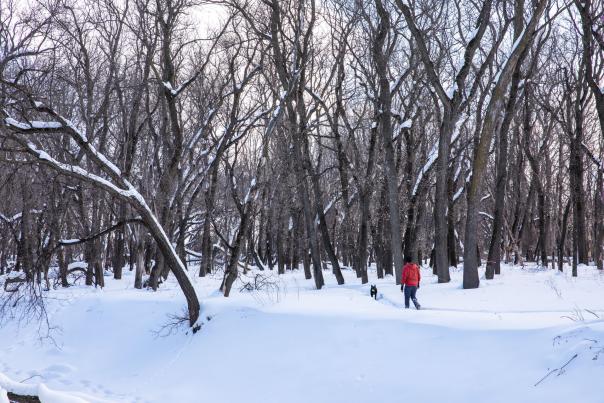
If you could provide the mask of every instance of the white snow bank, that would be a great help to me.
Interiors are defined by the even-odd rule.
[[[19,395],[36,396],[40,399],[41,403],[89,403],[89,401],[73,396],[71,396],[65,393],[52,390],[42,383],[36,384],[27,384],[14,381],[0,372],[0,403],[8,402],[7,392],[13,393]],[[2,398],[2,393],[5,389],[4,396]]]
[[[41,402],[42,403],[89,403],[89,402],[78,397],[73,396],[60,392],[55,391],[50,389],[43,384],[38,384],[38,396]]]
[[[60,391],[47,387],[45,383],[29,384],[14,381],[0,372],[0,403],[10,403],[7,393],[11,393],[23,396],[37,396],[41,403],[114,403],[124,401],[120,399],[105,399],[91,396],[80,392],[70,392]]]
[[[604,377],[604,352],[598,352],[604,342],[604,301],[602,297],[604,274],[590,266],[580,266],[578,277],[531,265],[511,267],[503,264],[502,273],[493,280],[485,281],[482,266],[480,289],[462,290],[463,268],[451,268],[451,283],[439,284],[429,268],[423,269],[418,297],[423,310],[404,310],[403,296],[391,276],[378,280],[374,266],[369,269],[369,283],[362,286],[352,270],[342,270],[347,284],[339,287],[329,270],[324,271],[326,286],[316,291],[312,280],[306,280],[301,270],[279,276],[271,270],[251,270],[235,282],[229,299],[217,291],[222,279],[221,273],[191,279],[203,303],[203,328],[193,336],[180,328],[169,334],[161,329],[182,311],[186,303],[172,276],[155,292],[133,289],[133,272],[125,271],[123,280],[108,279],[102,291],[80,285],[51,291],[56,298],[47,301],[51,324],[62,329],[53,335],[56,344],[39,340],[36,324],[21,328],[11,323],[0,329],[0,372],[18,380],[36,375],[53,390],[67,389],[82,392],[68,394],[90,402],[99,401],[84,396],[92,395],[115,402],[303,403],[399,403],[404,393],[404,401],[463,403],[569,403],[602,403],[601,381]],[[259,292],[240,292],[242,284],[260,273],[272,287]],[[575,353],[578,357],[534,387],[549,371],[561,368]],[[378,301],[369,298],[369,284],[378,285]],[[433,386],[435,373],[439,376],[438,387]]]

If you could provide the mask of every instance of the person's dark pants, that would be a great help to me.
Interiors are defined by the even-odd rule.
[[[405,308],[409,308],[409,300],[411,299],[413,302],[416,309],[420,309],[420,305],[416,298],[417,286],[411,286],[405,285],[404,289],[405,307]]]

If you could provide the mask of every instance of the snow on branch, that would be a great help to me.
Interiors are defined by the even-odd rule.
[[[106,179],[87,171],[79,166],[59,162],[44,151],[39,149],[31,142],[21,140],[20,143],[26,147],[26,151],[37,158],[44,163],[67,175],[93,183],[106,190],[120,195],[124,197],[128,197],[130,196],[127,190],[122,189]]]
[[[21,212],[16,214],[11,217],[9,217],[5,215],[0,213],[0,220],[2,220],[10,224],[15,222],[21,218],[22,217],[22,213]],[[35,209],[33,209],[29,211],[31,212],[29,213],[35,214],[39,214],[43,211]]]
[[[39,122],[37,121],[28,123],[17,121],[9,117],[4,119],[6,125],[10,128],[19,132],[56,131],[62,130],[68,133],[76,142],[80,148],[84,149],[87,153],[101,169],[114,178],[121,176],[121,172],[119,168],[105,157],[102,153],[98,152],[94,146],[89,141],[86,135],[83,133],[68,119],[55,112],[52,108],[45,106],[41,103],[36,101],[34,104],[39,112],[46,112],[58,120],[50,122]]]
[[[479,214],[492,220],[494,220],[494,217],[491,215],[485,212],[481,211],[480,213],[479,211]]]
[[[455,202],[460,198],[463,193],[463,192],[465,188],[464,186],[461,186],[453,196],[452,201]]]
[[[427,161],[423,167],[420,171],[415,183],[412,191],[412,195],[415,196],[417,193],[420,184],[423,179],[423,177],[431,168],[436,161],[438,156],[438,143],[433,145],[428,157]]]

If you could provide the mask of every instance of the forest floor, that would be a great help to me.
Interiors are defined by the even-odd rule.
[[[452,282],[439,285],[429,269],[422,269],[423,280],[417,296],[424,310],[403,309],[403,296],[392,277],[377,280],[375,271],[370,271],[370,283],[362,286],[352,271],[345,271],[346,285],[338,286],[330,272],[324,271],[326,286],[320,291],[298,271],[280,276],[273,272],[251,271],[236,282],[230,298],[225,298],[217,291],[221,276],[191,277],[202,301],[203,326],[195,336],[182,327],[169,326],[184,310],[184,298],[171,278],[157,292],[133,289],[133,273],[126,272],[123,280],[117,281],[108,276],[104,290],[78,286],[51,291],[47,300],[50,337],[39,323],[4,321],[0,330],[0,403],[6,395],[1,388],[18,393],[37,389],[42,403],[86,402],[331,403],[447,402],[452,403],[562,402],[603,403],[604,395],[604,275],[593,267],[579,266],[579,277],[571,278],[569,269],[562,273],[529,265],[523,268],[503,266],[501,275],[490,281],[482,280],[478,290],[461,289],[462,271],[452,270]],[[253,285],[254,280],[267,283],[262,291],[240,291],[246,281]],[[378,284],[378,301],[369,297],[370,284]]]

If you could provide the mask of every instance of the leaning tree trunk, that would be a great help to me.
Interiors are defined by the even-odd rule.
[[[478,211],[480,202],[479,193],[488,160],[488,154],[493,133],[500,115],[504,108],[504,100],[512,75],[524,52],[531,43],[535,34],[537,25],[548,1],[540,0],[537,4],[531,19],[522,35],[518,39],[515,46],[507,60],[492,91],[478,143],[474,156],[472,168],[472,174],[467,195],[467,216],[465,232],[465,238],[463,285],[465,289],[479,287],[478,260],[475,251],[478,245]]]
[[[237,234],[234,242],[231,248],[231,253],[222,284],[220,288],[225,297],[229,297],[232,286],[238,275],[238,267],[240,254],[242,249],[252,213],[252,203],[254,198],[253,194],[257,189],[254,181],[245,202],[241,207],[241,218]]]
[[[306,174],[309,170],[305,169],[304,165],[306,160],[303,156],[302,133],[294,132],[294,163],[297,182],[297,188],[299,197],[301,198],[307,236],[310,250],[313,269],[313,276],[316,288],[321,289],[324,284],[320,257],[319,246],[314,216],[312,210],[308,186],[306,178]],[[292,127],[297,127],[296,122],[291,122],[294,126]]]
[[[311,167],[311,178],[313,189],[315,196],[315,202],[317,209],[317,216],[319,220],[318,226],[321,234],[322,243],[328,258],[332,266],[332,271],[336,278],[338,285],[344,284],[344,280],[338,260],[331,241],[326,221],[324,208],[321,199],[319,180],[317,175]],[[306,142],[305,153],[309,153],[308,145]],[[310,166],[310,161],[307,162]]]

